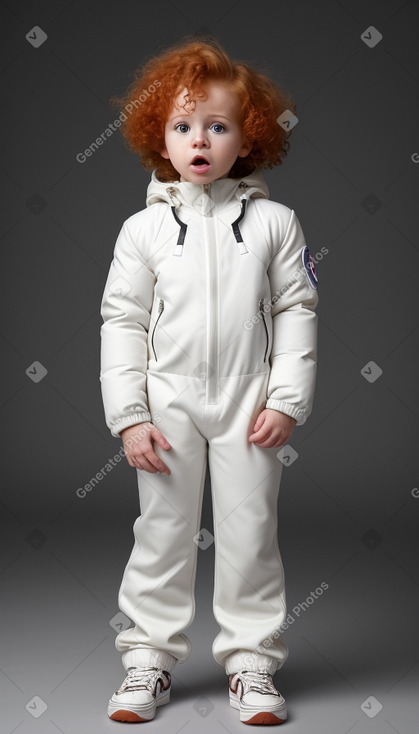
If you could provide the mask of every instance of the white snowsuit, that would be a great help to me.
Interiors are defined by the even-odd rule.
[[[146,208],[126,219],[118,236],[102,302],[101,384],[106,423],[115,438],[126,427],[146,421],[154,422],[173,447],[165,452],[154,442],[154,450],[171,469],[171,475],[137,470],[141,514],[134,523],[135,544],[125,570],[118,598],[120,608],[136,625],[119,633],[115,642],[125,666],[158,663],[168,671],[189,657],[192,645],[184,632],[195,616],[194,589],[203,492],[207,459],[209,464],[214,519],[215,571],[213,610],[221,631],[213,642],[213,658],[230,673],[244,668],[276,671],[289,654],[278,630],[286,615],[284,576],[277,538],[277,503],[282,467],[277,448],[261,448],[247,441],[260,412],[266,407],[287,413],[302,426],[311,412],[316,376],[317,344],[317,278],[297,215],[292,209],[268,199],[269,192],[261,170],[241,179],[224,178],[205,185],[186,182],[161,183],[153,172],[147,193]]]

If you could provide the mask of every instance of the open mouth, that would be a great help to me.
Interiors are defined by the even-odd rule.
[[[191,165],[198,168],[201,167],[210,165],[208,161],[207,161],[205,157],[198,155],[193,158]]]

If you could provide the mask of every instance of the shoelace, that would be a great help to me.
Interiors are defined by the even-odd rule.
[[[273,683],[271,675],[265,672],[255,671],[242,671],[238,674],[244,681],[248,687],[262,693],[271,693],[275,695],[279,695]]]
[[[118,692],[153,688],[157,677],[160,671],[160,668],[150,667],[145,667],[141,668],[128,668],[127,675],[121,687]]]

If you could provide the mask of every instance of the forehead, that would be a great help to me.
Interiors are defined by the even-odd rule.
[[[203,90],[207,96],[205,100],[197,96],[191,104],[186,103],[185,95],[188,93],[186,86],[175,96],[169,116],[170,119],[176,116],[201,112],[211,114],[223,114],[228,117],[232,117],[237,118],[240,113],[240,102],[236,94],[232,93],[229,89],[228,85],[216,82],[213,82],[203,85]]]

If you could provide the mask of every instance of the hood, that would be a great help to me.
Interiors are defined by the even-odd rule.
[[[201,195],[205,194],[210,197],[211,207],[215,206],[216,210],[220,211],[243,199],[262,197],[269,198],[269,191],[261,169],[256,168],[250,175],[240,178],[224,178],[218,179],[208,184],[200,184],[183,181],[163,182],[156,177],[156,169],[153,170],[147,190],[146,203],[147,207],[155,203],[163,201],[178,209],[182,207],[192,207],[197,208],[197,198],[202,197],[199,208],[201,209],[201,204],[205,198]]]

